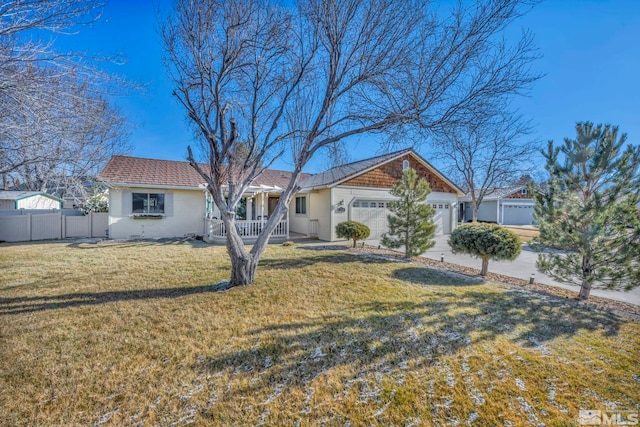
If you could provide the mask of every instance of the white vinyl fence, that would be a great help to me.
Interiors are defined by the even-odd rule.
[[[91,213],[85,216],[65,215],[60,211],[55,213],[29,213],[22,215],[0,215],[0,241],[15,242],[35,240],[62,239],[72,237],[107,237],[108,231],[108,213]]]

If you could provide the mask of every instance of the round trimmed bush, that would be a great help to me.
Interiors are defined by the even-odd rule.
[[[481,223],[472,223],[462,225],[456,228],[451,234],[448,242],[452,249],[453,253],[465,253],[478,257],[482,259],[482,264],[481,275],[486,276],[488,269],[488,263],[489,259],[498,260],[513,260],[517,258],[521,251],[522,242],[516,234],[510,230],[495,224]]]
[[[336,225],[336,233],[339,238],[353,239],[353,247],[356,248],[356,241],[365,239],[370,236],[370,231],[369,227],[361,223],[354,221],[345,221]]]

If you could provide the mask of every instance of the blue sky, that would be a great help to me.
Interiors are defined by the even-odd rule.
[[[564,137],[574,137],[574,122],[588,120],[598,123],[612,123],[628,134],[630,142],[637,146],[640,141],[640,2],[629,0],[606,1],[564,0],[546,0],[519,20],[509,32],[518,35],[522,28],[532,31],[543,58],[534,64],[534,70],[546,75],[534,85],[529,97],[516,99],[515,104],[535,126],[534,138],[544,142],[550,139],[560,142]],[[107,4],[101,21],[88,28],[81,28],[78,34],[58,38],[60,47],[108,54],[122,52],[128,59],[124,65],[109,65],[109,69],[135,82],[146,84],[145,90],[130,96],[117,97],[113,101],[135,125],[131,135],[132,155],[165,159],[184,160],[186,147],[192,140],[192,134],[184,118],[184,112],[171,95],[172,88],[161,62],[162,49],[157,31],[156,12],[159,6],[166,10],[169,4],[167,0],[112,0]],[[350,145],[351,161],[375,155],[379,148],[374,137],[362,137]],[[322,159],[315,159],[306,170],[312,173],[322,168]],[[273,164],[277,168],[290,169],[291,165],[287,158]],[[417,149],[429,160],[427,144]]]

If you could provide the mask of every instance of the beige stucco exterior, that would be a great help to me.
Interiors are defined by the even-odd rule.
[[[180,237],[187,235],[202,235],[204,231],[205,197],[202,190],[186,189],[164,189],[140,187],[118,187],[109,189],[109,205],[110,209],[109,222],[109,237],[114,239],[143,238]],[[132,203],[130,194],[134,192],[147,193],[165,193],[165,215],[160,219],[136,219],[130,212],[132,207],[125,204]]]
[[[335,232],[335,227],[338,223],[352,219],[352,204],[356,199],[389,200],[395,199],[388,189],[356,187],[338,186],[337,187],[314,190],[307,193],[300,193],[296,196],[307,196],[307,215],[295,215],[295,197],[290,203],[290,230],[294,232],[309,235],[310,227],[309,221],[318,220],[318,236],[319,240],[332,241],[339,240]],[[427,198],[427,203],[444,203],[449,204],[450,226],[452,231],[457,223],[456,213],[458,196],[454,193],[432,192]]]

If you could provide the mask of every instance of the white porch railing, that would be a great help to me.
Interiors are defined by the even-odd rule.
[[[256,239],[264,227],[266,220],[236,220],[236,227],[241,237],[247,240]],[[205,219],[205,238],[208,240],[221,240],[226,238],[226,228],[224,223],[222,220],[214,219]],[[282,219],[276,226],[270,237],[273,238],[288,238],[289,234],[288,223],[287,219]]]

